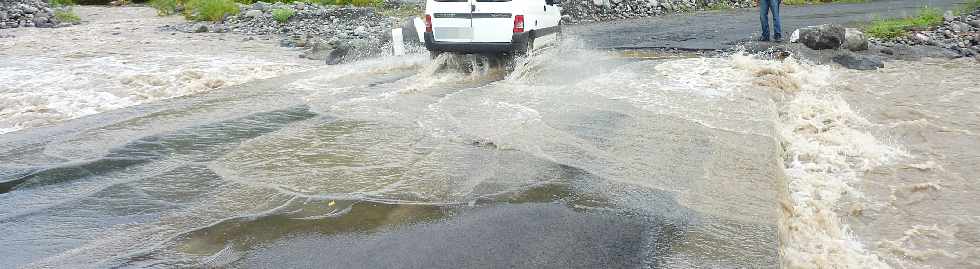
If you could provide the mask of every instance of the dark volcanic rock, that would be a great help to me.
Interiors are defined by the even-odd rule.
[[[876,70],[885,66],[882,61],[871,56],[855,54],[855,53],[846,52],[841,54],[834,57],[833,61],[845,67],[850,69],[861,70]]]
[[[818,50],[827,49],[837,49],[841,47],[844,42],[846,31],[844,27],[837,25],[822,25],[818,26],[813,26],[799,29],[799,43],[803,44],[812,49]]]
[[[325,63],[328,65],[334,65],[342,63],[349,53],[352,47],[344,45],[346,46],[341,46],[331,51],[326,58]]]
[[[335,46],[329,42],[317,40],[310,43],[313,45],[309,45],[307,50],[302,53],[299,57],[312,60],[325,60],[331,53],[334,50]]]

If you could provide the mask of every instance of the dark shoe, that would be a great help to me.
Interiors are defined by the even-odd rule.
[[[768,42],[770,41],[769,37],[764,36],[764,37],[759,38],[758,41],[761,42]]]
[[[782,37],[775,37],[774,42],[777,43],[782,43],[783,41]]]

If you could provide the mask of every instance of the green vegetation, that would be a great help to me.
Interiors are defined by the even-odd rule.
[[[969,1],[960,5],[958,11],[957,9],[957,14],[968,14],[973,12],[976,10],[980,9],[980,0],[972,0],[974,1]]]
[[[729,9],[732,7],[722,2],[714,2],[709,4],[706,7],[707,10],[722,10]]]
[[[865,28],[865,32],[872,37],[884,39],[893,39],[907,35],[909,30],[920,28],[928,28],[940,25],[943,21],[943,16],[941,11],[937,9],[923,8],[916,16],[904,18],[880,20],[876,20],[870,25]]]
[[[54,10],[54,17],[58,22],[77,23],[81,21],[79,16],[69,7],[65,7],[63,8],[58,8]]]
[[[171,15],[175,14],[178,4],[177,0],[149,0],[149,5],[157,10],[159,16],[164,16]]]
[[[149,5],[157,10],[159,16],[164,16],[176,14],[179,7],[183,7],[183,14],[188,20],[211,21],[221,21],[226,16],[239,14],[239,10],[236,1],[230,0],[150,0]]]
[[[238,14],[239,10],[237,4],[231,0],[186,0],[185,8],[184,12],[186,17],[190,19],[204,21],[222,21],[225,16]]]
[[[49,0],[48,2],[51,7],[53,7],[53,11],[54,19],[59,22],[76,23],[81,22],[80,18],[74,11],[72,7],[76,5],[75,0]]]
[[[287,8],[283,8],[285,9],[275,9],[271,12],[275,20],[281,23],[283,23],[287,22],[289,18],[295,15],[295,11],[291,9]]]

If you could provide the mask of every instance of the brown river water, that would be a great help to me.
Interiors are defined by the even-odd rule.
[[[885,69],[867,73],[790,58],[780,62],[746,54],[706,57],[605,52],[583,48],[572,38],[507,72],[478,57],[389,56],[340,66],[313,66],[269,42],[242,42],[232,33],[193,39],[154,30],[172,18],[141,21],[140,30],[121,31],[119,40],[82,34],[86,31],[110,31],[150,10],[141,8],[80,10],[98,19],[53,37],[38,29],[17,30],[15,38],[1,39],[0,92],[0,221],[0,268],[497,268],[980,268],[980,125],[980,63],[974,60],[888,62]],[[189,49],[174,49],[172,45],[186,42]]]

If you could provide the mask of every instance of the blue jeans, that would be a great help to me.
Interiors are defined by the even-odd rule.
[[[769,25],[768,14],[770,10],[773,15],[774,33],[774,37],[777,39],[781,39],[782,35],[781,26],[781,21],[779,13],[779,6],[782,0],[759,0],[760,14],[761,23],[762,29],[762,38],[768,39],[769,35]]]

